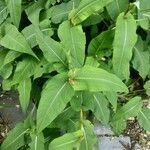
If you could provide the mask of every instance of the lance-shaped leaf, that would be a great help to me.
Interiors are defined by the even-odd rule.
[[[141,97],[135,97],[131,99],[130,98],[129,102],[117,110],[117,111],[113,118],[113,121],[116,121],[121,119],[125,119],[125,120],[129,118],[129,117],[133,117],[137,116],[140,111],[142,107],[142,104]]]
[[[33,23],[31,24],[35,24],[35,25],[39,24],[39,18],[40,12],[44,7],[45,1],[47,0],[40,0],[36,2],[31,5],[25,10],[29,20]]]
[[[114,30],[107,30],[109,31],[105,31],[103,32],[95,38],[93,39],[92,40],[89,45],[88,50],[88,54],[91,55],[96,55],[100,53],[103,53],[103,50],[107,49],[111,49],[112,47],[113,40],[114,36]]]
[[[76,112],[81,111],[81,108],[83,111],[92,110],[93,112],[94,108],[94,103],[93,96],[90,92],[86,91],[77,91],[70,102],[71,106]]]
[[[26,113],[27,108],[29,104],[30,99],[31,85],[31,80],[32,79],[28,78],[19,83],[18,89],[19,93],[19,99],[23,112]]]
[[[120,13],[125,12],[126,12],[127,8],[128,10],[129,0],[115,0],[113,1],[106,7],[109,15],[110,15],[111,19],[115,20],[118,16]]]
[[[94,133],[94,127],[91,122],[90,122],[87,120],[83,122],[83,129],[82,127],[83,135],[83,139],[80,145],[80,149],[78,150],[92,150],[93,147],[96,142],[96,135]]]
[[[63,149],[67,150],[71,150],[78,147],[80,143],[80,141],[83,135],[82,131],[79,130],[79,131],[71,133],[68,133],[64,135],[61,137],[57,138],[51,142],[49,146],[49,150],[63,150]]]
[[[22,12],[21,8],[22,10],[21,5],[22,0],[6,0],[6,3],[10,13],[11,19],[14,25],[18,28],[19,28],[20,21],[21,17],[21,12]]]
[[[97,119],[102,122],[102,123],[107,125],[107,124],[109,121],[110,112],[108,106],[108,102],[106,98],[100,93],[94,93],[93,95],[93,99],[94,107],[93,112]]]
[[[22,32],[25,38],[29,44],[31,48],[35,47],[37,45],[36,36],[36,32],[35,32],[33,24],[32,24],[28,26],[23,29]],[[49,36],[51,36],[53,33],[52,29],[49,27],[45,27],[41,29],[42,33],[44,33],[45,35],[45,33]]]
[[[150,109],[148,108],[143,108],[140,112],[137,118],[140,125],[142,127],[147,131],[150,131]]]
[[[15,51],[10,50],[7,54],[5,58],[4,63],[5,65],[12,62],[13,61],[22,54],[22,53]]]
[[[29,129],[25,128],[23,123],[18,123],[20,124],[16,125],[16,127],[9,132],[7,137],[3,143],[1,147],[2,150],[12,150],[12,148],[15,150],[19,149],[19,148],[25,144],[24,138],[25,132],[26,134]]]
[[[106,71],[102,69],[89,66],[85,66],[82,68],[78,69],[74,69],[69,72],[70,82],[75,90],[79,91],[83,90],[94,91],[92,92],[101,91],[111,91],[124,92],[128,92],[128,90],[125,84],[117,77],[113,74],[109,73]]]
[[[25,58],[20,62],[18,62],[13,78],[13,81],[11,81],[15,83],[13,84],[19,83],[26,79],[30,77],[34,74],[35,69],[37,65],[37,61],[31,57],[27,57]]]
[[[67,20],[68,16],[68,15],[73,8],[73,1],[69,1],[68,3],[62,3],[59,5],[54,6],[51,14],[51,19],[53,23],[57,24],[65,20]]]
[[[62,45],[48,36],[47,36],[43,34],[42,33],[37,27],[36,29],[36,38],[40,48],[43,52],[44,57],[46,58],[48,62],[52,63],[53,62],[58,62],[62,64],[63,66],[67,67],[67,60],[66,55],[62,48]]]
[[[118,97],[116,92],[104,92],[104,94],[108,100],[112,105],[114,109],[115,112],[117,108],[117,103]]]
[[[134,69],[136,69],[139,73],[142,78],[145,79],[149,72],[149,66],[148,68],[149,64],[149,57],[150,59],[149,55],[149,51],[144,51],[144,47],[143,43],[144,44],[141,38],[139,38],[136,44],[133,49],[133,58],[132,62]]]
[[[30,145],[31,150],[44,150],[45,148],[44,144],[45,140],[44,142],[44,137],[43,133],[36,134],[32,133],[30,134],[32,142],[28,145]]]
[[[104,7],[112,1],[113,0],[82,0],[79,5],[78,8],[72,10],[71,14],[70,12],[70,17],[73,24],[75,25],[80,23],[86,19],[95,12],[96,12]]]
[[[146,93],[149,97],[150,95],[150,80],[148,80],[144,85],[144,89],[146,90]]]
[[[8,14],[8,9],[5,3],[6,2],[0,1],[0,24],[7,18]]]
[[[0,41],[0,45],[1,45],[7,48],[18,52],[25,53],[29,54],[37,58],[30,47],[25,38],[17,29],[16,27],[10,24],[9,23],[6,27],[6,34]]]
[[[66,21],[61,24],[59,28],[58,33],[63,45],[64,45],[67,52],[70,66],[70,68],[77,68],[83,66],[84,61],[85,57],[85,45],[86,41],[84,32],[83,31],[81,26],[80,25],[73,27],[72,28],[69,21]]]
[[[66,75],[59,75],[53,78],[53,79],[48,81],[46,86],[43,90],[42,93],[41,98],[37,112],[37,128],[38,132],[40,132],[50,124],[63,110],[68,102],[69,102],[74,94],[74,92],[72,88],[68,82],[67,79]]]
[[[125,79],[128,80],[129,78],[130,73],[129,70],[129,63],[131,59],[132,55],[132,50],[135,44],[137,39],[136,30],[136,22],[133,17],[130,13],[127,13],[126,15],[123,13],[121,13],[117,19],[116,27],[115,36],[113,47],[114,48],[113,55],[113,69],[116,75],[118,75],[121,79]]]
[[[112,127],[113,132],[118,135],[120,134],[126,129],[127,123],[125,119],[121,119],[119,120],[113,121],[110,123]]]

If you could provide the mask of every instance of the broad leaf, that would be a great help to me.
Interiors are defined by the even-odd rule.
[[[99,53],[103,53],[103,50],[107,49],[111,49],[112,48],[112,44],[114,36],[114,30],[107,30],[109,31],[105,31],[103,32],[95,38],[93,38],[89,45],[88,50],[88,54],[91,55],[98,55]]]
[[[104,124],[105,124],[107,125],[109,121],[110,112],[108,106],[108,102],[106,98],[105,98],[103,94],[99,93],[93,93],[93,98],[94,108],[93,112],[96,118]]]
[[[48,81],[46,86],[43,90],[42,93],[41,98],[37,112],[37,128],[38,132],[40,132],[50,124],[63,110],[68,102],[69,102],[74,94],[74,92],[72,88],[67,81],[67,77],[64,75],[59,75],[53,78],[53,79]]]
[[[69,72],[70,82],[74,89],[78,91],[84,90],[95,91],[113,91],[124,92],[128,92],[128,90],[126,86],[121,81],[121,80],[114,75],[102,69],[89,66],[84,66],[84,67],[80,69],[76,69],[72,70]]]
[[[80,143],[80,141],[83,135],[82,131],[79,130],[79,131],[71,133],[68,133],[64,135],[61,137],[57,138],[51,142],[49,146],[49,150],[63,150],[63,149],[67,150],[71,150],[78,147]]]
[[[6,0],[6,3],[10,13],[11,19],[14,25],[18,28],[19,28],[19,26],[21,18],[21,12],[22,12],[21,8],[22,10],[21,5],[22,0]]]
[[[84,61],[85,57],[85,45],[86,41],[84,32],[83,31],[81,26],[79,26],[71,27],[70,22],[68,21],[64,22],[60,25],[58,32],[60,38],[66,50],[66,52],[68,55],[69,62],[70,68],[75,68],[83,66]]]
[[[26,79],[20,82],[18,87],[19,95],[19,99],[23,112],[26,113],[27,108],[29,104],[30,99],[31,85],[31,79],[29,78]]]
[[[83,139],[80,145],[80,149],[78,150],[92,150],[93,147],[96,142],[96,135],[94,133],[94,127],[91,122],[90,122],[87,120],[83,122],[83,129],[82,127],[83,135]]]
[[[150,131],[150,109],[148,108],[143,108],[140,112],[137,118],[140,125],[142,127],[147,131]]]
[[[150,95],[150,80],[148,80],[144,85],[144,89],[146,90],[146,93],[149,97]]]
[[[79,5],[78,8],[72,10],[71,14],[70,12],[70,17],[73,24],[75,25],[80,23],[86,19],[95,12],[100,11],[98,10],[102,9],[113,0],[82,0]]]
[[[125,12],[127,11],[129,3],[129,0],[115,0],[112,2],[106,7],[109,15],[110,15],[111,19],[115,20],[118,16],[120,13]]]
[[[25,39],[25,37],[18,31],[16,27],[10,24],[9,23],[6,27],[6,34],[0,41],[0,45],[1,45],[7,48],[18,52],[25,53],[29,54],[35,57],[36,57],[32,50]]]
[[[25,128],[24,129],[24,124],[22,123],[18,123],[20,124],[16,125],[16,127],[10,131],[7,137],[3,143],[1,147],[2,150],[12,150],[13,147],[13,150],[16,150],[25,144],[24,138],[25,132],[26,134],[29,129]]]
[[[7,18],[8,14],[8,9],[5,3],[6,2],[0,1],[0,24]]]
[[[122,80],[124,79],[128,80],[129,78],[130,73],[129,70],[129,63],[131,59],[132,55],[132,50],[135,44],[137,39],[136,30],[136,22],[133,17],[130,13],[124,14],[125,13],[121,13],[117,19],[116,27],[115,36],[113,47],[114,48],[113,55],[113,69],[116,75],[118,75]]]
[[[28,145],[30,145],[31,150],[45,150],[44,144],[45,140],[44,142],[44,137],[43,133],[36,134],[32,133],[30,134],[32,142]]]
[[[150,63],[149,62],[150,58],[149,60],[150,56],[149,58],[149,51],[144,51],[144,47],[142,39],[139,38],[136,45],[134,46],[133,51],[133,58],[132,62],[134,69],[136,69],[139,73],[140,77],[141,76],[144,80],[148,74],[149,70],[149,67],[148,67]]]
[[[61,63],[64,67],[67,67],[67,62],[66,55],[63,50],[62,47],[62,45],[48,36],[47,36],[43,34],[42,33],[37,27],[36,30],[36,38],[40,48],[43,52],[44,57],[46,58],[48,62],[52,63],[53,62],[57,62]]]
[[[137,116],[140,111],[142,107],[142,102],[140,97],[135,97],[131,99],[130,98],[129,102],[117,110],[117,111],[113,118],[113,121],[116,121],[122,119],[126,120],[127,119],[130,117],[134,117]]]

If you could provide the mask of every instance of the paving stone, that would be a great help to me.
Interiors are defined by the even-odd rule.
[[[94,131],[96,135],[114,135],[114,134],[110,127],[107,127],[103,125],[100,123],[95,123]]]
[[[116,137],[109,137],[103,136],[105,137],[99,137],[98,140],[98,145],[97,149],[95,147],[95,150],[125,150],[127,149],[124,147],[129,147],[131,146],[130,139],[129,137],[122,137],[124,136]]]

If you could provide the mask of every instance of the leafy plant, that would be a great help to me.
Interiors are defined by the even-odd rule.
[[[35,1],[31,0],[0,0],[0,74],[3,78],[2,86],[3,90],[8,90],[13,89],[18,90],[20,103],[22,110],[26,115],[26,119],[11,130],[1,146],[2,150],[32,149],[37,150],[43,150],[47,149],[52,150],[70,150],[74,149],[81,150],[91,150],[96,142],[96,137],[93,124],[97,120],[103,124],[111,127],[116,134],[121,134],[126,127],[126,121],[131,117],[136,117],[140,124],[145,130],[150,131],[150,109],[143,103],[143,99],[147,98],[150,94],[150,35],[149,31],[150,25],[150,5],[149,0],[139,0],[135,1],[123,0],[39,0]],[[29,102],[34,105],[32,110],[28,111]]]

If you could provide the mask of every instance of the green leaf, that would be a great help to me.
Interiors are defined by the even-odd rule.
[[[146,90],[146,93],[149,97],[150,95],[150,80],[148,80],[144,85],[144,89]]]
[[[141,38],[139,38],[136,44],[133,49],[133,58],[132,62],[134,69],[136,69],[139,73],[140,76],[144,79],[145,79],[149,72],[149,67],[146,66],[149,66],[149,59],[150,61],[149,57],[150,59],[149,55],[149,51],[144,51],[144,46],[143,42]]]
[[[63,50],[62,47],[62,45],[58,42],[50,38],[49,36],[43,35],[41,31],[37,28],[36,29],[36,38],[40,48],[43,52],[44,57],[51,63],[54,62],[58,62],[62,64],[64,67],[65,65],[65,69],[67,66],[67,62],[66,55]]]
[[[118,97],[116,92],[104,92],[104,94],[108,100],[112,105],[114,109],[115,112],[117,108],[117,103]]]
[[[129,70],[129,63],[131,59],[132,55],[132,50],[135,44],[137,39],[136,30],[136,22],[131,14],[128,13],[128,14],[121,13],[117,19],[115,35],[114,44],[113,49],[114,47],[113,56],[113,69],[116,75],[118,75],[122,80],[124,79],[128,80],[129,78],[130,73]]]
[[[42,76],[42,75],[46,73],[50,73],[55,70],[52,64],[48,62],[45,58],[42,58],[38,64],[35,69],[34,78],[35,79]]]
[[[5,64],[7,65],[3,65],[0,69],[0,76],[1,76],[5,79],[9,78],[12,73],[13,69],[13,68],[12,64]]]
[[[8,9],[5,3],[6,2],[0,1],[0,24],[7,18],[8,14]]]
[[[40,132],[50,124],[63,110],[68,102],[69,102],[74,94],[74,92],[72,88],[67,81],[67,79],[66,75],[61,75],[61,74],[59,75],[53,78],[53,79],[48,81],[46,86],[43,90],[42,93],[41,98],[37,112],[37,128],[38,132]]]
[[[91,57],[86,57],[85,65],[88,66],[92,66],[98,68],[100,64],[99,63],[94,57],[90,56]]]
[[[6,0],[6,2],[8,9],[9,10],[11,19],[14,25],[18,28],[19,28],[19,26],[21,18],[21,14],[22,10],[21,5],[22,0]]]
[[[121,119],[125,119],[125,120],[129,118],[129,117],[133,117],[137,116],[140,111],[142,107],[142,104],[141,97],[135,97],[131,99],[130,98],[129,102],[117,110],[116,114],[114,115],[113,120],[116,121]]]
[[[34,58],[30,57],[27,57],[22,60],[23,61],[18,62],[13,78],[13,82],[14,84],[19,83],[30,77],[34,74],[37,63],[37,62]]]
[[[26,37],[25,38],[29,44],[31,48],[35,47],[37,44],[36,37],[36,33],[33,25],[32,24],[26,27],[22,30],[22,34]],[[44,34],[48,34],[46,35],[51,36],[53,33],[52,29],[49,27],[43,27],[45,28],[41,28],[41,32]]]
[[[94,110],[94,103],[93,96],[90,92],[84,91],[77,91],[73,97],[70,102],[71,106],[74,110],[78,112],[81,111],[81,108],[83,111]]]
[[[93,97],[94,97],[93,101],[94,105],[94,109],[93,112],[97,119],[102,122],[102,123],[107,125],[109,121],[110,112],[108,106],[108,102],[106,98],[105,98],[103,94],[99,93],[93,93]]]
[[[4,61],[4,65],[5,65],[12,62],[13,61],[22,54],[22,53],[15,51],[10,50],[7,54]]]
[[[43,133],[36,134],[32,133],[30,134],[32,142],[28,145],[30,145],[31,150],[45,150],[44,144],[45,140],[44,142],[44,137]]]
[[[83,122],[83,128],[82,129],[83,133],[83,137],[84,139],[82,141],[80,145],[80,149],[78,150],[92,150],[95,143],[96,143],[96,139],[97,139],[95,134],[94,133],[94,127],[90,121],[87,120]]]
[[[118,135],[122,133],[126,128],[127,125],[126,120],[122,119],[114,121],[112,121],[111,124],[113,132]]]
[[[85,46],[86,42],[85,35],[83,31],[81,26],[79,25],[80,26],[71,27],[70,22],[68,21],[64,22],[60,25],[58,32],[60,38],[66,50],[66,52],[68,55],[69,62],[70,66],[70,68],[74,68],[83,66],[84,61],[85,57]]]
[[[30,99],[31,85],[31,80],[32,79],[28,78],[24,80],[19,83],[18,89],[19,95],[19,100],[23,111],[25,114],[28,107]]]
[[[70,14],[70,18],[72,23],[75,25],[80,23],[89,17],[89,16],[98,11],[104,7],[112,1],[113,0],[82,0],[79,5],[77,9],[73,9]]]
[[[22,34],[18,31],[16,27],[10,24],[7,24],[6,27],[6,34],[0,41],[0,45],[1,45],[7,48],[18,52],[25,53],[29,54],[35,57],[36,58],[37,58],[30,47]]]
[[[150,109],[148,108],[143,108],[140,112],[137,118],[140,125],[142,127],[147,131],[150,131]]]
[[[139,0],[137,1],[138,3],[138,22],[141,27],[146,30],[148,30],[150,26],[150,21],[149,23],[150,17],[150,10],[149,12],[150,8],[150,5],[148,0],[144,0],[140,1]]]
[[[97,55],[97,54],[102,52],[102,51],[106,49],[110,49],[112,48],[112,44],[114,36],[114,30],[108,30],[106,31],[105,31],[100,34],[95,38],[93,38],[89,45],[88,50],[88,54],[91,55]]]
[[[52,128],[60,128],[66,130],[68,132],[73,132],[75,128],[76,131],[76,123],[79,119],[79,112],[74,111],[71,107],[68,107],[64,109],[51,124],[49,127]]]
[[[1,147],[1,150],[12,150],[13,147],[13,150],[18,150],[18,148],[19,148],[25,144],[24,139],[25,132],[26,134],[29,129],[25,128],[24,129],[24,124],[22,123],[18,123],[20,124],[16,125],[16,127],[9,132],[7,137],[4,141]]]
[[[63,150],[63,149],[67,150],[71,150],[75,148],[77,148],[80,143],[80,141],[83,135],[82,131],[79,130],[79,131],[71,133],[68,133],[64,135],[61,137],[57,138],[51,142],[49,146],[49,150]]]
[[[30,20],[32,24],[37,25],[39,24],[39,20],[40,12],[44,7],[45,1],[47,0],[40,0],[38,1],[37,1],[31,5],[29,5],[29,6],[25,11],[27,15],[29,20]]]
[[[53,23],[57,24],[62,22],[63,21],[67,20],[68,19],[68,15],[73,8],[73,3],[74,2],[70,1],[67,3],[62,3],[59,5],[54,6],[51,14],[51,19]]]
[[[110,15],[111,19],[115,20],[118,16],[120,13],[125,12],[127,11],[129,3],[129,0],[115,0],[112,2],[106,7],[109,15]]]
[[[75,69],[70,71],[69,74],[70,82],[73,87],[76,91],[86,90],[95,92],[98,91],[113,91],[124,92],[128,92],[128,90],[126,86],[121,81],[121,80],[114,75],[102,69],[89,66],[84,66],[83,68],[79,69]]]

